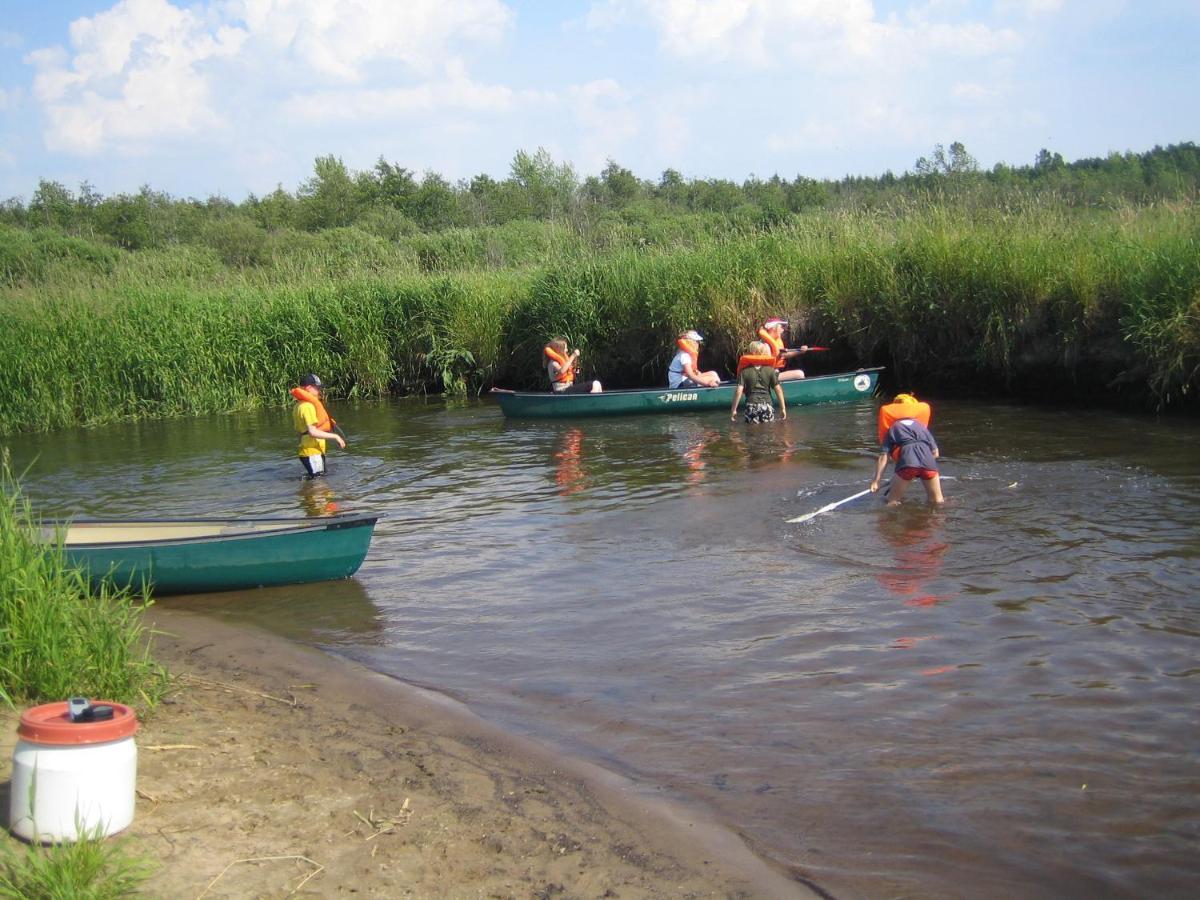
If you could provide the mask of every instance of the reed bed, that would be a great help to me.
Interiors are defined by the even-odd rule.
[[[155,705],[167,687],[166,674],[150,660],[142,620],[142,609],[127,592],[92,592],[85,577],[66,565],[61,547],[39,541],[30,508],[6,463],[0,463],[0,700],[10,705],[62,700],[70,696],[87,696],[127,703],[145,710]]]
[[[1200,385],[1200,218],[1191,203],[1078,211],[1040,202],[981,208],[916,201],[883,209],[815,213],[767,230],[722,227],[707,219],[562,224],[519,222],[491,228],[406,236],[397,243],[350,228],[310,236],[260,267],[229,266],[214,248],[185,247],[129,253],[98,262],[57,262],[0,294],[7,326],[0,334],[0,431],[35,430],[128,417],[195,415],[287,401],[287,389],[303,372],[316,371],[331,383],[335,397],[541,385],[540,344],[561,332],[584,350],[587,372],[613,386],[660,383],[677,331],[695,326],[707,335],[704,364],[729,369],[764,314],[783,314],[794,320],[797,340],[833,345],[847,365],[885,364],[906,385],[963,380],[1016,390],[1058,384],[1060,395],[1118,392],[1140,402],[1177,403]]]

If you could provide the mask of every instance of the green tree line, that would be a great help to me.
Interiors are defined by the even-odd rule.
[[[41,180],[28,201],[13,197],[0,204],[0,225],[30,231],[41,229],[134,251],[183,244],[213,247],[229,265],[260,265],[271,259],[271,234],[311,234],[352,227],[391,242],[417,234],[536,221],[565,223],[582,230],[613,221],[637,224],[690,215],[716,217],[728,228],[767,228],[814,210],[876,208],[930,196],[984,206],[1002,204],[1014,194],[1040,196],[1071,208],[1110,207],[1115,204],[1192,200],[1200,187],[1200,148],[1191,142],[1070,162],[1043,148],[1030,165],[1014,166],[1000,163],[985,172],[960,142],[919,158],[909,173],[825,180],[774,175],[767,179],[687,179],[671,168],[656,180],[642,179],[611,159],[599,174],[581,178],[570,164],[557,162],[545,151],[517,152],[503,181],[484,174],[452,183],[434,171],[419,174],[381,157],[370,170],[354,171],[333,155],[316,158],[312,175],[291,192],[280,186],[265,196],[251,195],[236,203],[222,196],[180,199],[146,186],[137,192],[102,196],[88,182],[73,190],[56,181]],[[65,254],[83,252],[79,247],[62,249]]]

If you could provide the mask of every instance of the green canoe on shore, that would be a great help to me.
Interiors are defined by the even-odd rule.
[[[367,552],[378,515],[343,515],[324,518],[196,519],[182,520],[79,520],[42,523],[42,538],[50,544],[61,534],[67,562],[87,572],[93,585],[103,581],[137,591],[147,582],[155,595],[223,591],[347,578],[358,570]]]
[[[578,393],[524,392],[492,388],[505,417],[564,418],[605,416],[721,409],[729,410],[737,384],[726,382],[714,388],[650,389],[615,390],[598,393]],[[874,395],[881,367],[781,382],[788,406],[852,401]]]

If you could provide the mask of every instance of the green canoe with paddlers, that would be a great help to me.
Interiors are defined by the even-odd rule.
[[[511,418],[569,418],[730,409],[737,383],[724,382],[713,388],[703,388],[606,390],[600,393],[564,393],[515,391],[497,388],[491,389],[504,415]],[[882,368],[876,367],[841,373],[780,382],[789,408],[793,406],[845,402],[873,396],[877,388],[878,375]]]

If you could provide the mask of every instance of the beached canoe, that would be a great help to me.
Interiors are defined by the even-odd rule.
[[[506,417],[565,418],[729,409],[736,387],[731,381],[714,388],[612,390],[594,394],[589,393],[573,394],[542,392],[525,392],[494,388],[492,392]],[[872,396],[876,389],[880,368],[869,368],[852,372],[781,382],[788,406],[851,401]]]
[[[150,582],[154,595],[221,591],[347,578],[358,569],[366,555],[378,515],[344,515],[322,518],[203,519],[179,520],[80,520],[43,524],[43,539],[52,543],[61,532],[67,560],[87,572],[94,584],[104,579],[118,586],[139,590],[144,582]]]

